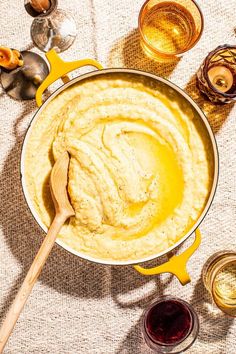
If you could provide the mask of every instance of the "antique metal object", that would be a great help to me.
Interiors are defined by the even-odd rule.
[[[36,18],[32,21],[31,30],[31,36],[32,40],[37,47],[42,51],[46,52],[53,48],[58,52],[62,52],[69,48],[73,43],[77,35],[77,31],[76,24],[72,16],[63,10],[57,9],[57,0],[51,0],[51,5],[49,9],[40,13],[36,12],[32,7],[29,0],[26,0],[25,5],[25,9],[31,16]]]
[[[21,56],[23,61],[23,65],[12,70],[9,70],[2,68],[1,77],[1,83],[6,93],[14,99],[23,100],[33,99],[35,96],[37,90],[40,85],[48,75],[49,71],[48,67],[44,59],[39,55],[33,52],[29,51],[22,51]]]

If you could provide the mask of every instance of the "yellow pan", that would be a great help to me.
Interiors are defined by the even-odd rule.
[[[32,120],[25,137],[22,149],[21,160],[21,164],[22,186],[26,201],[34,217],[43,230],[47,233],[47,228],[41,221],[34,207],[27,189],[25,178],[25,155],[28,139],[35,122],[47,104],[59,94],[73,84],[89,77],[96,77],[107,73],[116,75],[118,73],[131,73],[153,79],[173,89],[187,101],[188,101],[193,109],[198,115],[202,121],[207,131],[212,144],[212,148],[214,156],[214,174],[212,188],[206,205],[201,215],[191,230],[175,244],[171,247],[163,252],[157,254],[147,258],[134,261],[106,261],[102,259],[97,259],[76,251],[64,244],[61,240],[57,240],[57,243],[73,254],[90,261],[106,265],[115,265],[119,266],[126,265],[133,265],[137,271],[144,275],[154,275],[162,273],[171,273],[178,278],[182,285],[184,285],[190,282],[190,278],[186,269],[186,265],[189,259],[199,246],[201,241],[201,235],[198,227],[205,216],[213,200],[217,185],[219,169],[218,151],[214,135],[208,122],[204,114],[194,101],[182,90],[172,83],[165,79],[146,72],[132,69],[103,69],[102,65],[92,59],[86,59],[70,62],[66,62],[61,59],[53,49],[45,55],[50,63],[50,72],[45,80],[37,90],[36,99],[39,108]],[[43,103],[42,100],[44,91],[54,82],[61,78],[65,84],[56,91]],[[74,70],[87,65],[96,67],[98,70],[93,71],[70,80],[67,74]],[[154,268],[144,268],[138,264],[155,259],[164,255],[170,256],[167,262]],[[181,244],[190,236],[195,233],[195,239],[191,246],[179,255],[173,255],[173,250]]]

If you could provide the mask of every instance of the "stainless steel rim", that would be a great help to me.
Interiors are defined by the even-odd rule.
[[[23,143],[21,152],[20,167],[22,187],[24,196],[30,210],[33,216],[43,231],[47,232],[47,228],[41,221],[35,210],[27,189],[25,178],[24,158],[26,150],[27,142],[34,124],[38,117],[45,107],[52,100],[60,93],[72,85],[78,82],[88,78],[111,73],[121,73],[134,74],[151,78],[167,85],[176,91],[188,101],[198,114],[202,120],[208,132],[212,145],[214,160],[214,176],[211,191],[206,205],[201,215],[197,221],[185,236],[181,238],[178,242],[164,251],[154,255],[137,260],[117,261],[98,259],[82,253],[78,252],[66,245],[60,240],[56,240],[56,243],[71,253],[82,258],[99,264],[110,265],[132,265],[150,261],[167,254],[182,244],[200,225],[207,213],[212,203],[216,191],[219,174],[219,157],[217,145],[215,137],[208,121],[206,117],[195,101],[185,92],[179,87],[168,80],[147,72],[135,69],[114,68],[110,69],[96,70],[82,75],[73,79],[56,90],[44,103],[38,110],[33,117],[26,132]]]

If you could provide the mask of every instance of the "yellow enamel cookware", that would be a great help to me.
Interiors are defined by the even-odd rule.
[[[158,81],[162,85],[170,87],[181,96],[183,100],[187,101],[190,106],[202,121],[211,141],[214,161],[213,181],[208,200],[204,209],[194,226],[175,244],[163,252],[153,255],[150,257],[136,261],[132,260],[128,261],[109,261],[94,258],[76,251],[58,240],[57,243],[70,252],[77,256],[101,264],[108,265],[133,265],[136,270],[144,275],[154,275],[162,273],[171,273],[175,275],[183,285],[191,281],[186,269],[186,265],[189,259],[199,246],[201,241],[201,235],[198,227],[206,214],[212,202],[216,190],[218,178],[218,171],[219,167],[217,145],[211,128],[204,114],[193,100],[182,90],[172,83],[165,79],[146,72],[132,69],[103,69],[101,65],[97,61],[90,59],[86,59],[70,62],[66,62],[60,58],[54,50],[50,50],[46,55],[50,65],[50,72],[48,76],[37,90],[36,99],[39,109],[33,118],[26,134],[22,149],[21,160],[21,170],[23,191],[28,205],[33,215],[37,222],[46,233],[47,229],[40,219],[35,209],[27,188],[25,176],[25,156],[28,139],[36,121],[41,113],[51,100],[52,100],[60,93],[72,85],[82,80],[89,78],[97,78],[98,75],[124,73],[139,75]],[[99,69],[80,76],[70,80],[67,73],[84,66],[93,66]],[[43,94],[50,85],[58,79],[62,79],[65,84],[56,91],[43,103]],[[164,255],[168,256],[169,260],[165,263],[154,268],[146,268],[138,264],[160,257]],[[195,239],[190,247],[185,250],[182,254],[177,255],[173,255],[173,251],[189,237],[194,233],[195,231]]]

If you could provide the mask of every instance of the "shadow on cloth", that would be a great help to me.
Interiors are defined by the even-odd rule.
[[[116,354],[126,354],[143,353],[148,354],[154,353],[147,346],[142,336],[142,330],[141,332],[142,324],[142,318],[141,316],[137,323],[132,327],[127,335],[116,352]],[[158,297],[163,296],[165,288],[171,281],[174,275],[169,275],[164,282],[160,276],[150,277],[155,281],[155,286],[148,296],[146,295],[140,298],[139,300],[127,303],[122,302],[118,300],[118,296],[115,287],[114,289],[115,293],[113,294],[113,298],[120,307],[125,308],[130,308],[137,307],[145,309],[148,305]],[[129,277],[124,277],[119,279],[119,282],[116,282],[116,276],[115,271],[113,275],[114,284],[116,284],[117,288],[124,286],[124,284],[129,282]],[[130,290],[132,290],[132,285],[134,284],[129,284]],[[154,266],[154,264],[151,265]]]
[[[144,308],[148,305],[147,304],[154,300],[155,298],[163,295],[165,287],[172,281],[173,275],[169,275],[167,280],[165,282],[161,280],[160,276],[145,276],[140,274],[130,266],[122,267],[123,271],[121,273],[118,268],[113,267],[111,272],[112,276],[112,283],[111,294],[113,299],[117,305],[121,308],[131,308],[135,307]],[[149,262],[144,266],[148,268],[156,266],[167,261],[166,257],[161,257],[156,260]],[[151,290],[148,286],[144,289],[142,289],[144,282],[143,278],[146,279],[145,283],[150,281]],[[128,301],[126,300],[128,295]]]
[[[212,304],[211,298],[204,286],[201,277],[195,286],[193,295],[190,302],[192,304],[199,316],[200,324],[200,329],[198,337],[198,340],[205,343],[211,343],[222,342],[226,337],[229,329],[233,322],[233,318],[230,318],[225,315]],[[141,327],[142,329],[142,318],[140,317],[139,321],[132,327],[116,352],[116,354],[127,354],[140,353],[151,354],[152,352],[147,346],[142,336]],[[138,302],[125,305],[119,302],[120,307],[131,307],[138,306],[144,308],[156,297],[162,296],[164,293],[165,286],[171,282],[172,278],[171,275],[166,282],[162,283],[159,276],[155,278],[156,284],[156,291],[154,291],[148,296]]]
[[[226,316],[223,312],[219,310],[213,302],[210,295],[203,284],[202,277],[200,277],[194,289],[193,295],[191,301],[191,303],[195,309],[199,316],[200,322],[200,329],[198,339],[203,342],[219,342],[226,338],[229,329],[233,322],[233,318]]]
[[[14,256],[22,267],[21,272],[12,287],[3,301],[2,307],[0,313],[0,321],[4,317],[18,290],[43,240],[44,234],[31,215],[23,194],[20,177],[20,164],[21,150],[25,132],[20,132],[21,128],[25,121],[25,117],[33,112],[35,106],[26,102],[21,114],[15,122],[14,127],[15,142],[6,159],[0,177],[0,223],[8,246]],[[132,285],[133,289],[149,282],[150,278],[141,276],[129,266],[124,272],[124,267],[112,267],[103,265],[99,265],[85,260],[71,254],[59,246],[55,244],[38,280],[45,285],[51,287],[60,293],[67,293],[73,296],[85,298],[101,298],[106,296],[110,296],[111,288],[113,294],[122,292],[127,293]],[[116,285],[123,283],[121,287]],[[124,281],[124,274],[127,279]]]
[[[4,90],[2,89],[4,91],[0,92],[0,100],[1,98],[1,97],[5,95],[6,94]]]
[[[197,86],[196,75],[196,73],[190,80],[185,88],[185,91],[189,94],[202,110],[205,114],[215,134],[220,130],[227,118],[234,105],[234,103],[226,104],[214,104],[209,101],[199,90]]]
[[[29,44],[25,46],[22,50],[29,51],[35,48],[35,46],[33,42],[30,42]]]
[[[42,242],[44,234],[33,218],[26,203],[22,190],[20,176],[20,164],[21,150],[24,134],[19,133],[19,128],[26,115],[31,113],[34,108],[25,103],[24,109],[14,125],[14,131],[16,139],[15,143],[8,155],[5,161],[0,178],[0,221],[5,238],[12,253],[22,266],[22,271],[12,288],[5,299],[0,318],[4,316],[6,310],[12,301],[26,274]],[[80,258],[72,255],[55,244],[52,251],[39,279],[43,283],[62,293],[69,293],[72,295],[84,297],[99,297],[104,296],[104,287],[106,282],[108,267],[105,267],[81,260]]]
[[[180,59],[167,63],[169,62],[162,63],[149,58],[144,52],[140,43],[140,37],[138,29],[133,29],[127,36],[123,37],[117,42],[113,46],[109,54],[108,63],[109,67],[122,67],[133,68],[153,73],[162,77],[168,77],[172,72],[174,70]],[[221,105],[212,103],[205,97],[201,93],[197,87],[196,82],[196,73],[190,80],[184,90],[190,95],[203,111],[207,117],[215,134],[218,132],[226,120],[235,103]]]
[[[113,46],[109,54],[108,63],[109,67],[124,67],[137,69],[147,71],[163,77],[168,77],[174,69],[179,61],[178,59],[169,63],[164,63],[158,62],[146,56],[141,46],[140,42],[140,38],[139,34],[138,29],[133,29],[127,36],[123,37],[117,42]]]
[[[125,339],[117,350],[116,354],[153,354],[155,353],[150,349],[149,349],[144,340],[142,336],[141,329],[142,323],[142,319],[140,318],[138,322],[132,327]]]

